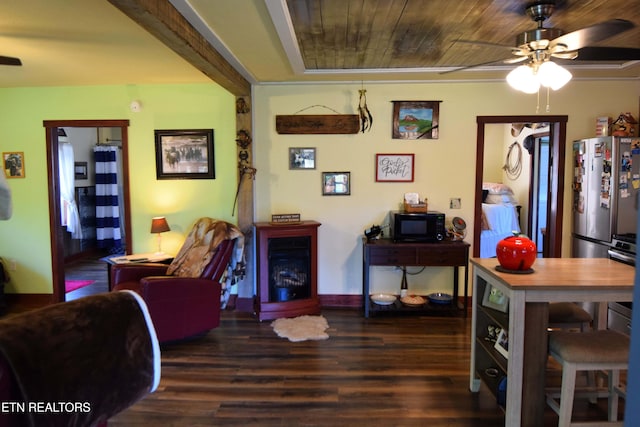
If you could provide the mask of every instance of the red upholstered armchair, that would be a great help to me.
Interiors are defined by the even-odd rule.
[[[219,325],[221,305],[221,279],[232,258],[236,244],[235,239],[242,239],[242,234],[231,224],[206,218],[198,221],[171,265],[148,263],[113,265],[111,276],[111,291],[127,289],[137,292],[146,302],[160,343],[170,342],[203,334]],[[192,269],[193,262],[203,262],[200,268]],[[197,277],[184,277],[186,269],[188,274],[197,274]],[[227,229],[220,230],[220,224]],[[218,237],[211,240],[217,233]]]

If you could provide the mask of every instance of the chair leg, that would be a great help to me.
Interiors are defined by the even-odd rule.
[[[587,385],[589,389],[597,390],[598,387],[596,375],[596,371],[590,370],[586,371],[585,372],[587,380]],[[592,404],[597,404],[597,395],[592,395],[594,396],[589,397],[589,402]]]
[[[569,427],[571,423],[571,419],[574,399],[576,376],[576,369],[574,365],[563,363],[562,370],[562,382],[560,398],[559,422],[557,427]]]
[[[608,403],[609,421],[617,421],[618,411],[619,395],[615,389],[619,386],[619,380],[620,374],[619,370],[610,370],[608,373],[608,393],[609,391]]]

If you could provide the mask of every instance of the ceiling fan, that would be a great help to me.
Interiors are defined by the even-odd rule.
[[[544,22],[553,14],[557,2],[550,0],[532,2],[525,7],[526,14],[537,24],[537,28],[522,33],[516,36],[516,47],[512,47],[479,41],[463,40],[457,42],[497,46],[509,48],[513,56],[502,60],[458,68],[451,71],[498,63],[514,64],[524,62],[535,64],[540,64],[554,58],[564,60],[595,61],[617,61],[640,60],[640,49],[636,48],[606,47],[596,47],[591,45],[636,27],[633,22],[622,19],[612,19],[579,29],[566,34],[561,29],[544,27]]]
[[[21,60],[19,58],[3,56],[0,56],[0,65],[4,65],[21,66],[22,64]]]

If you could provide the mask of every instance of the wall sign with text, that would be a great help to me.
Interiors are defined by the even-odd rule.
[[[376,182],[414,182],[414,154],[376,154]]]

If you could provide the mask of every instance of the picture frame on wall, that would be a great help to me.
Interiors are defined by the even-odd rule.
[[[392,136],[393,139],[415,140],[420,139],[438,139],[439,135],[439,105],[441,101],[393,101]]]
[[[26,178],[25,167],[25,163],[24,152],[3,152],[2,154],[3,166],[5,177],[9,179],[14,178]]]
[[[376,182],[414,182],[414,154],[380,154],[376,154],[376,173],[375,178]]]
[[[88,175],[87,171],[88,167],[88,162],[75,162],[74,165],[74,178],[77,180],[83,180],[88,179]]]
[[[214,133],[214,129],[199,129],[195,130],[155,130],[156,158],[156,171],[157,179],[215,179]]]
[[[350,172],[322,172],[322,196],[330,196],[351,195],[351,187]]]
[[[303,148],[301,147],[289,147],[289,170],[309,170],[316,169],[316,148],[308,147]]]
[[[497,288],[487,284],[483,297],[482,304],[483,306],[497,310],[506,313],[508,308],[509,298],[502,291]]]

